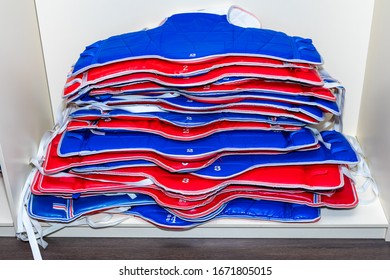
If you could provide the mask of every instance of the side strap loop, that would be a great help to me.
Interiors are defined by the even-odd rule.
[[[349,141],[355,150],[357,154],[359,159],[359,163],[353,166],[349,167],[350,172],[354,178],[363,178],[365,181],[356,188],[357,192],[361,194],[366,193],[369,189],[374,195],[369,199],[360,199],[361,204],[368,204],[376,200],[379,196],[379,190],[375,180],[371,173],[371,172],[367,163],[365,155],[358,141],[355,137],[349,136],[345,136]]]

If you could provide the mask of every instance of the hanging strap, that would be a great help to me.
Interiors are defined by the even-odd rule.
[[[85,225],[95,228],[111,227],[117,225],[130,218],[130,215],[123,215],[122,213],[129,210],[129,207],[120,207],[96,214],[82,217],[81,218],[70,223],[49,223],[49,227],[43,229],[39,222],[28,215],[27,207],[29,199],[31,195],[30,187],[33,179],[38,171],[39,170],[33,167],[24,185],[18,211],[17,221],[16,236],[19,240],[28,241],[33,255],[34,260],[42,260],[42,258],[39,246],[45,249],[49,245],[43,238],[66,227]]]
[[[340,82],[336,80],[332,77],[330,75],[323,67],[319,66],[318,69],[321,77],[324,81],[324,85],[323,87],[337,92],[335,93],[336,99],[336,103],[339,109],[340,115],[333,115],[329,121],[324,123],[322,130],[327,130],[331,128],[339,132],[343,132],[343,115],[345,100],[345,89]]]
[[[32,169],[24,185],[22,192],[21,199],[19,205],[17,220],[16,237],[21,240],[29,242],[32,253],[35,260],[42,260],[42,258],[39,249],[38,244],[45,248],[46,248],[47,244],[42,238],[42,230],[39,224],[32,221],[28,215],[26,207],[27,207],[27,202],[30,196],[30,186],[33,179],[38,169]]]
[[[358,164],[349,167],[350,173],[346,176],[352,176],[355,180],[353,181],[357,182],[357,178],[363,178],[364,182],[361,184],[357,184],[357,192],[361,194],[366,193],[369,191],[372,193],[371,198],[365,199],[360,199],[360,204],[369,204],[375,201],[379,196],[379,191],[375,180],[372,175],[366,160],[366,157],[356,137],[346,136],[347,139],[355,150],[358,156],[359,160]]]

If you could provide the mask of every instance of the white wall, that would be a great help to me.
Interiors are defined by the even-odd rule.
[[[380,197],[389,220],[390,216],[390,172],[389,168],[390,150],[389,146],[390,140],[390,112],[389,108],[390,104],[390,76],[387,68],[390,63],[390,34],[388,28],[390,25],[390,1],[386,0],[376,0],[375,9],[367,66],[358,130],[358,138],[363,148],[368,159],[368,163],[380,189]]]
[[[0,94],[0,161],[3,171],[4,181],[14,220],[16,216],[16,204],[19,199],[26,177],[30,170],[29,162],[31,157],[35,156],[39,142],[44,132],[52,127],[52,114],[45,73],[44,65],[34,2],[33,0],[0,1],[0,32],[1,36],[0,53],[0,83],[1,87]],[[5,206],[0,204],[0,208]]]
[[[316,46],[324,58],[326,69],[346,87],[347,92],[344,122],[344,132],[355,136],[357,128],[357,118],[359,111],[370,31],[374,0],[314,0],[275,0],[271,1],[263,0],[245,0],[229,1],[217,0],[211,1],[207,0],[144,0],[140,1],[130,0],[36,0],[37,10],[41,33],[49,86],[53,108],[57,110],[66,76],[72,64],[76,62],[78,56],[86,46],[96,41],[114,35],[138,30],[147,27],[154,27],[164,18],[174,13],[217,6],[235,4],[255,14],[261,21],[264,28],[279,30],[289,34],[312,38]]]

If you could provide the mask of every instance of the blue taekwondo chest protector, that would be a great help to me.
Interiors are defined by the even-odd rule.
[[[289,222],[305,222],[314,220],[319,218],[321,209],[304,205],[284,202],[248,199],[244,198],[239,198],[228,202],[211,213],[204,216],[192,219],[188,218],[181,218],[170,213],[169,210],[156,204],[152,198],[146,195],[128,193],[130,194],[106,195],[101,195],[82,197],[75,199],[67,199],[59,197],[46,195],[31,195],[28,204],[28,213],[33,218],[43,220],[50,222],[70,222],[85,215],[118,207],[127,207],[131,208],[122,214],[134,215],[166,227],[179,227],[181,228],[192,227],[215,218],[243,218],[262,219]]]
[[[324,143],[320,143],[320,148],[304,151],[292,151],[288,153],[274,154],[259,154],[253,155],[249,154],[243,155],[227,155],[214,162],[208,166],[197,170],[191,170],[192,173],[203,177],[216,178],[228,178],[254,168],[259,167],[271,166],[292,165],[327,164],[345,164],[352,165],[357,164],[359,160],[356,153],[346,138],[340,133],[336,131],[325,131],[320,134],[327,145],[331,147],[326,147]],[[100,164],[83,166],[72,169],[76,172],[85,172],[111,170],[118,168],[136,166],[149,166],[155,164],[145,160],[135,160],[131,161],[125,161],[111,162]]]
[[[158,205],[154,205],[136,206],[129,209],[127,213],[144,219],[160,227],[173,228],[191,228],[200,225],[213,219],[226,218],[234,218],[249,219],[266,220],[284,222],[310,222],[320,219],[320,208],[307,206],[306,205],[282,202],[275,201],[257,200],[245,198],[239,198],[228,202],[213,212],[202,217],[191,219],[180,217],[170,212],[168,208],[164,208]]]
[[[185,159],[213,156],[216,152],[231,151],[259,150],[272,151],[289,151],[301,148],[312,146],[318,143],[318,140],[310,129],[306,128],[302,128],[294,132],[286,131],[222,131],[203,138],[190,141],[181,141],[170,139],[151,133],[114,130],[110,131],[99,131],[84,129],[73,131],[67,131],[63,133],[57,152],[59,156],[66,156],[89,155],[107,152],[140,151],[152,151],[164,156]]]
[[[74,75],[96,66],[133,58],[152,57],[160,57],[173,60],[190,60],[223,55],[246,55],[266,57],[288,61],[321,64],[322,60],[311,40],[295,36],[289,36],[285,33],[272,30],[253,28],[245,28],[230,24],[225,15],[221,15],[206,13],[182,13],[169,16],[162,25],[152,29],[122,34],[98,41],[87,47],[81,54],[73,69]]]
[[[128,193],[130,194],[106,195],[101,195],[81,197],[76,199],[68,199],[56,196],[48,195],[31,195],[28,202],[28,213],[33,218],[46,220],[44,221],[68,222],[72,221],[84,215],[100,210],[110,209],[116,207],[129,207],[137,205],[146,205],[155,204],[155,201],[150,197],[146,195]]]

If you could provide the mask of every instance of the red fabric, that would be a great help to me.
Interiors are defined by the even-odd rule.
[[[119,73],[144,72],[151,72],[169,76],[188,76],[203,73],[211,70],[217,68],[235,65],[248,66],[257,66],[283,68],[314,68],[310,64],[300,63],[286,63],[280,60],[275,59],[247,56],[226,56],[222,57],[216,57],[210,58],[200,61],[189,61],[183,62],[166,60],[158,58],[152,58],[134,59],[101,65],[85,71],[88,77],[88,80],[97,80],[106,77],[116,75]],[[72,77],[68,79],[71,81]]]
[[[277,193],[273,192],[254,191],[252,192],[229,192],[216,195],[211,201],[211,202],[205,205],[187,210],[173,209],[175,208],[170,209],[170,212],[180,217],[191,219],[202,217],[215,211],[225,203],[235,198],[243,197],[248,198],[259,199],[274,200],[290,202],[302,203],[313,206],[326,206],[334,208],[352,208],[356,206],[358,202],[358,198],[353,183],[349,178],[345,176],[345,183],[344,187],[339,189],[331,196],[324,200],[323,201],[322,196],[314,198],[313,194],[308,193],[294,194],[282,192]]]
[[[60,177],[44,176],[40,173],[38,171],[32,183],[32,189],[36,193],[40,192],[42,194],[63,194],[86,193],[103,193],[105,192],[132,186],[137,185],[138,182],[143,180],[146,178],[141,176],[133,176],[129,178],[127,184],[120,183],[107,180],[108,181],[103,181],[91,180],[73,176],[71,177]]]
[[[183,78],[166,76],[145,72],[135,72],[130,74],[116,73],[116,75],[112,77],[102,77],[97,80],[91,80],[87,77],[82,76],[81,74],[75,77],[70,77],[65,86],[64,92],[64,96],[72,94],[83,87],[93,84],[97,87],[104,87],[129,83],[148,81],[156,82],[162,85],[169,86],[187,87],[192,86],[200,86],[221,80],[222,78],[231,77],[251,77],[264,78],[274,80],[286,80],[304,83],[312,85],[323,85],[323,82],[317,70],[316,69],[298,68],[291,69],[287,68],[279,68],[256,66],[225,66],[227,67],[217,68],[209,71],[209,72],[194,76],[191,76]],[[80,83],[79,89],[68,88],[68,84]]]
[[[188,94],[195,93],[208,93],[221,92],[226,93],[233,92],[254,91],[279,92],[287,94],[298,95],[311,96],[331,101],[336,101],[336,96],[327,88],[316,86],[307,86],[296,83],[288,83],[279,81],[275,81],[259,79],[254,78],[249,80],[242,81],[231,84],[209,84],[204,86],[181,88],[180,90]],[[145,94],[153,91],[158,92],[162,90],[170,90],[159,84],[152,82],[144,81],[146,82],[135,83],[121,86],[111,87],[106,87],[90,90],[89,95],[108,94],[122,94],[126,92],[134,92],[141,91]]]
[[[123,193],[127,192],[144,194],[153,197],[158,204],[165,207],[171,208],[170,210],[180,216],[190,218],[200,217],[209,213],[217,209],[227,202],[233,199],[243,197],[258,199],[281,201],[304,204],[315,207],[352,208],[357,205],[358,199],[354,185],[348,177],[344,176],[344,186],[329,193],[319,193],[297,189],[277,189],[269,188],[231,185],[217,192],[211,193],[207,195],[180,195],[168,192],[154,185],[143,187],[129,187],[107,183],[104,183],[106,187],[102,188],[103,184],[80,178],[68,178],[48,177],[41,174],[37,173],[32,183],[31,188],[32,193],[37,195],[48,194],[63,196],[69,198],[71,194],[77,192],[73,185],[77,184],[79,190],[85,195],[93,195],[101,194],[100,190],[104,193],[108,194],[118,192]],[[87,192],[87,185],[100,189],[97,193],[91,191]],[[68,192],[55,192],[68,187]]]
[[[246,185],[265,186],[275,188],[298,188],[312,190],[325,190],[341,188],[343,184],[342,176],[338,165],[317,165],[303,165],[275,166],[254,168],[240,174],[226,178],[219,179],[202,177],[196,174],[186,173],[171,173],[159,167],[155,166],[130,167],[94,173],[88,173],[76,174],[84,178],[92,180],[100,180],[125,183],[133,176],[143,176],[152,180],[153,182],[167,191],[188,195],[209,193],[223,188],[229,185]]]

